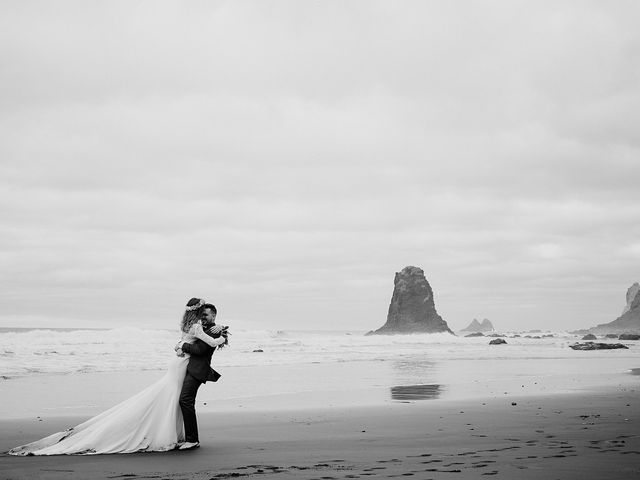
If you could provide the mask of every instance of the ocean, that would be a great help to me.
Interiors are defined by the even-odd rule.
[[[456,336],[446,333],[388,336],[365,336],[364,332],[356,331],[233,330],[229,345],[214,354],[212,366],[224,376],[213,388],[205,387],[199,397],[203,408],[207,402],[219,408],[277,408],[286,396],[300,405],[372,403],[437,400],[563,393],[609,387],[636,388],[640,376],[633,375],[640,367],[640,342],[629,341],[627,350],[575,351],[568,347],[582,338],[566,332],[508,332],[505,345],[489,345],[490,338]],[[0,416],[34,416],[37,412],[85,414],[94,414],[140,389],[161,376],[179,338],[177,330],[126,328],[108,329],[0,329],[0,393],[3,405]]]

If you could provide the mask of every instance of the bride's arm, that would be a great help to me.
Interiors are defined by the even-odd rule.
[[[197,338],[201,340],[210,346],[214,348],[219,346],[225,343],[226,341],[225,337],[214,338],[209,335],[205,333],[200,323],[195,323],[192,327],[192,334]]]

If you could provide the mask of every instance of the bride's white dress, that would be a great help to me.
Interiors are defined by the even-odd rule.
[[[11,449],[8,453],[13,455],[103,454],[114,453],[129,453],[147,451],[166,451],[176,448],[177,444],[184,441],[184,429],[182,413],[178,402],[189,358],[187,355],[182,357],[174,356],[169,362],[166,374],[160,379],[145,389],[121,403],[73,428],[51,435],[37,441]],[[201,324],[197,323],[190,328],[189,332],[182,334],[181,342],[193,343],[197,337],[214,347],[220,345],[221,341],[213,338],[203,332]]]

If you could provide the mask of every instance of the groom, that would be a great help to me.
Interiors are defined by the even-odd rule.
[[[196,394],[200,386],[208,381],[216,382],[222,376],[210,367],[211,358],[215,348],[196,338],[195,343],[182,343],[181,348],[184,353],[190,354],[187,370],[179,399],[179,403],[183,416],[185,431],[185,442],[178,448],[182,451],[199,447],[199,441],[195,405]],[[201,320],[205,332],[215,326],[215,320],[217,313],[216,307],[211,304],[204,304]],[[220,338],[220,346],[228,341],[224,334]],[[218,327],[213,330],[219,334],[222,329]]]

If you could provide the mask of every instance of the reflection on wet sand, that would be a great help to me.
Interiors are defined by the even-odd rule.
[[[631,374],[634,375],[640,375],[640,368],[631,368],[630,371]]]
[[[435,384],[425,384],[421,385],[407,385],[391,387],[391,398],[394,400],[406,401],[415,400],[426,400],[438,398],[442,392],[441,385]]]

